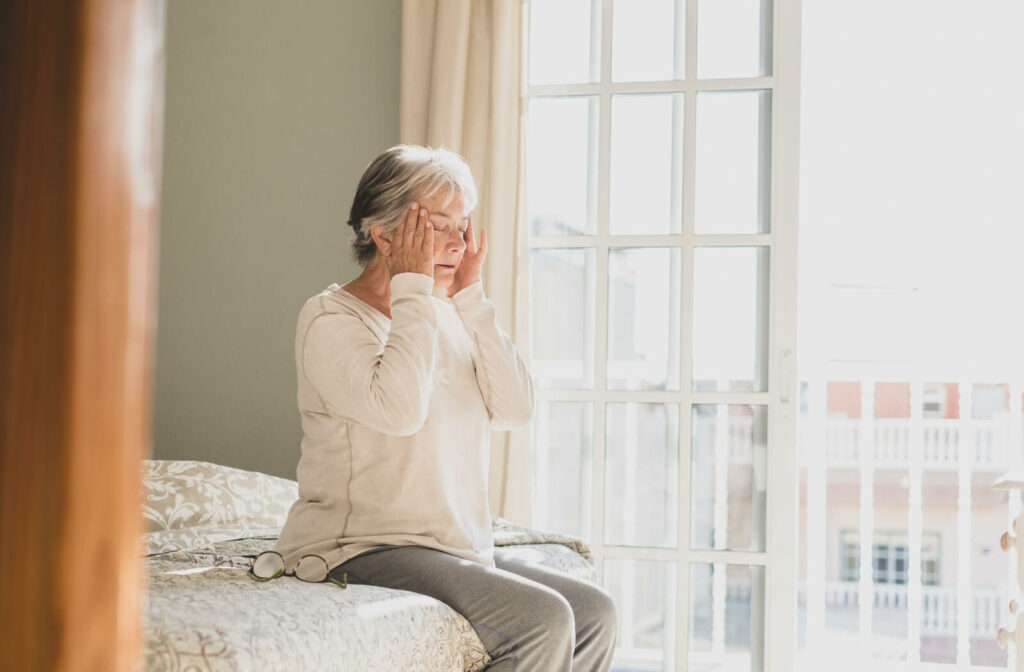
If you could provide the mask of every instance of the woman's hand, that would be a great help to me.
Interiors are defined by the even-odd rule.
[[[429,220],[427,210],[414,202],[411,206],[404,221],[394,231],[385,259],[392,277],[400,273],[409,272],[420,273],[433,278],[434,258],[434,232]]]
[[[481,276],[482,265],[487,251],[487,240],[486,231],[481,231],[479,246],[477,245],[471,216],[468,221],[465,237],[466,247],[461,261],[455,272],[454,279],[447,291],[447,296],[451,297],[460,291],[480,280]]]

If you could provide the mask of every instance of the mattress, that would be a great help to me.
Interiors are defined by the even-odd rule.
[[[144,606],[143,668],[155,672],[212,672],[325,670],[434,672],[484,669],[490,659],[470,623],[444,603],[416,593],[355,584],[343,589],[330,583],[312,584],[287,576],[266,582],[255,581],[247,574],[252,558],[262,551],[272,549],[294,490],[292,481],[205,463],[148,461],[143,480],[149,530],[142,541],[148,583]],[[516,555],[590,580],[594,577],[588,549],[580,540],[519,527],[495,518],[495,543]]]

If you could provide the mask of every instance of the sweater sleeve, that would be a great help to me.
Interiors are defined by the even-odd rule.
[[[494,306],[484,295],[481,283],[477,282],[454,295],[451,299],[474,344],[474,355],[477,381],[490,416],[492,426],[498,429],[512,428],[526,425],[532,418],[534,403],[533,383],[526,366],[510,338],[502,331],[497,322]]]
[[[315,318],[307,330],[301,353],[302,370],[310,384],[329,408],[340,415],[382,433],[405,436],[413,434],[422,427],[428,412],[437,352],[437,315],[431,296],[432,282],[430,276],[414,273],[402,273],[391,278],[391,326],[383,347],[373,333],[356,314],[326,313]]]

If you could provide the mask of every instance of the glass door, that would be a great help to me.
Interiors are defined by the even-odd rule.
[[[798,428],[801,462],[798,670],[873,670],[888,671],[1024,669],[1021,648],[1007,643],[1004,628],[1024,642],[1019,608],[1024,570],[1009,542],[1022,533],[1020,492],[996,487],[1008,472],[1012,483],[1024,467],[1024,314],[1005,303],[1024,283],[1024,202],[1016,185],[1024,184],[1024,90],[1005,83],[1018,77],[1024,58],[1024,4],[1016,0],[931,2],[870,0],[856,3],[805,2],[803,20],[799,372],[802,398]],[[948,96],[951,81],[970,81],[970,87]]]
[[[800,4],[789,0],[529,0],[526,101],[526,203],[530,307],[518,341],[528,344],[539,400],[532,441],[534,525],[579,536],[592,545],[599,579],[616,598],[620,621],[615,670],[793,670],[796,639],[797,479],[794,400],[796,198]]]

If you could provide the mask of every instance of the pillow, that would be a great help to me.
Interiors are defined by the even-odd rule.
[[[200,526],[188,528],[147,532],[141,535],[140,556],[154,556],[175,553],[170,559],[180,561],[183,557],[188,561],[211,554],[224,555],[216,550],[225,543],[238,544],[262,544],[261,550],[267,550],[267,543],[272,548],[280,532],[280,527],[262,528],[216,525],[218,526]],[[258,551],[249,555],[250,559],[256,555]]]
[[[142,501],[146,530],[150,532],[217,527],[278,528],[283,526],[289,510],[298,495],[297,483],[291,480],[201,461],[143,460]]]

